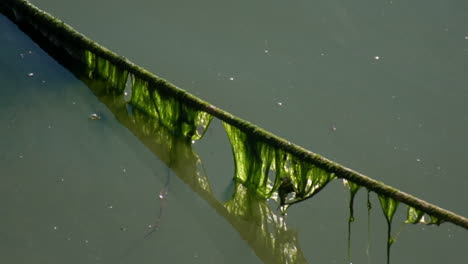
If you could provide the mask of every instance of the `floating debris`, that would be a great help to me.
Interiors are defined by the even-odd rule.
[[[101,116],[96,113],[94,113],[90,115],[89,118],[91,120],[100,120],[101,118]]]

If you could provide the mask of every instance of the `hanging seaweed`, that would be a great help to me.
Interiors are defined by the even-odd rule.
[[[343,180],[344,184],[349,187],[350,191],[349,209],[348,228],[348,259],[349,263],[353,263],[351,261],[351,228],[352,224],[355,220],[354,215],[354,199],[361,186],[358,185],[352,182],[345,180]]]
[[[370,244],[371,238],[370,240],[371,234],[371,213],[372,205],[370,199],[370,190],[367,189],[367,204],[366,202],[367,208],[367,243],[366,254],[368,259],[368,263],[371,263],[370,248]]]
[[[304,149],[212,105],[192,95],[108,50],[82,35],[61,21],[38,9],[25,0],[3,0],[0,4],[0,11],[8,17],[26,32],[49,48],[76,61],[89,78],[99,79],[108,84],[100,93],[105,93],[121,95],[125,88],[128,76],[132,76],[132,94],[129,104],[135,109],[149,116],[177,137],[183,138],[185,143],[202,138],[213,116],[222,120],[231,143],[235,165],[235,180],[259,195],[263,199],[276,198],[283,211],[293,204],[300,202],[312,197],[324,188],[332,179],[339,178],[349,181],[351,189],[349,227],[349,236],[351,224],[354,220],[353,204],[354,196],[361,186],[377,194],[388,225],[387,248],[389,262],[390,247],[393,242],[391,235],[391,225],[393,217],[399,203],[408,205],[407,223],[416,223],[439,224],[449,222],[468,229],[468,219],[441,208],[377,181],[312,152]],[[431,218],[428,222],[424,221],[425,213]],[[119,103],[125,102],[121,98]]]
[[[266,199],[273,196],[278,199],[279,206],[285,210],[288,206],[312,197],[326,186],[329,182],[335,178],[334,173],[329,173],[313,164],[303,161],[292,154],[288,153],[281,149],[273,147],[267,143],[257,139],[254,135],[248,134],[235,127],[228,124],[224,123],[231,145],[235,163],[235,179],[239,182],[250,188]],[[274,178],[270,180],[269,176],[270,171],[274,172]]]
[[[391,235],[391,230],[393,217],[397,209],[399,202],[391,198],[385,196],[379,195],[379,199],[381,206],[383,212],[387,223],[387,264],[391,263],[390,262],[390,249],[391,245],[395,242]]]

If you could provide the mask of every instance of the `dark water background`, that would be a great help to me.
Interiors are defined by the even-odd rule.
[[[468,5],[460,1],[361,1],[350,3],[343,1],[243,1],[239,2],[217,1],[58,1],[35,0],[34,4],[60,18],[87,36],[194,94],[214,104],[315,152],[464,216],[468,215],[465,189],[468,184],[464,166],[467,162],[468,107],[468,80],[466,73],[468,58]],[[2,181],[0,188],[0,253],[5,263],[160,263],[258,263],[256,255],[226,221],[176,177],[172,177],[160,229],[144,239],[148,226],[154,224],[162,202],[157,196],[166,185],[169,169],[118,122],[84,85],[45,54],[3,17],[0,21],[2,95],[0,99],[0,162]],[[310,263],[345,263],[347,252],[347,192],[337,180],[315,198],[291,208],[287,218],[288,227],[298,231],[301,249]],[[467,231],[447,223],[439,227],[405,226],[392,249],[392,263],[464,263],[468,241]],[[204,139],[195,146],[202,159],[214,191],[220,199],[227,199],[233,164],[229,145],[219,123],[214,122]],[[367,263],[367,215],[364,192],[360,192],[356,202],[356,221],[353,227],[352,263]],[[373,196],[370,263],[383,263],[385,258],[385,221]],[[402,205],[394,225],[395,232],[399,232],[405,209]],[[93,112],[104,117],[95,123],[87,118]]]

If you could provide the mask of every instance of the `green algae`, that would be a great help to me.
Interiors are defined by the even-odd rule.
[[[205,112],[196,110],[167,93],[164,93],[165,89],[160,89],[161,86],[165,86],[165,82],[150,82],[144,79],[132,76],[131,87],[131,97],[130,102],[132,106],[139,109],[157,120],[176,135],[192,140],[197,140],[202,137],[212,118],[213,117]],[[98,56],[90,51],[84,51],[84,59],[87,67],[86,71],[89,78],[97,79],[101,79],[107,82],[109,88],[107,92],[115,93],[121,95],[127,87],[127,79],[129,75],[128,71],[124,70],[120,67]]]
[[[424,215],[424,212],[415,208],[408,206],[407,209],[407,218],[405,222],[406,223],[415,224],[420,223]]]
[[[86,65],[86,71],[89,78],[96,79],[100,79],[106,81],[108,85],[106,87],[108,88],[107,92],[113,92],[119,94],[123,93],[126,86],[127,79],[130,74],[125,69],[114,64],[105,59],[95,55],[94,53],[86,49],[83,53],[83,60]]]
[[[279,195],[285,207],[311,197],[325,186],[333,178],[343,178],[365,187],[381,196],[390,197],[424,212],[433,218],[431,222],[435,224],[447,221],[468,228],[468,219],[455,214],[393,188],[291,143],[211,105],[147,71],[124,58],[103,47],[76,31],[68,25],[36,7],[24,0],[5,0],[0,3],[0,10],[43,47],[56,54],[59,60],[65,59],[81,63],[88,76],[104,79],[109,85],[104,92],[122,93],[129,74],[134,78],[133,83],[138,88],[132,88],[132,105],[155,118],[175,134],[184,137],[189,141],[201,138],[213,116],[247,134],[249,142],[255,142],[254,147],[245,148],[251,160],[242,162],[241,153],[236,158],[236,177],[259,193],[263,193],[264,197],[268,197],[275,193]],[[274,179],[268,180],[265,171],[275,171]],[[244,170],[262,173],[246,177]],[[77,68],[82,66],[76,65],[71,68]],[[233,150],[240,148],[233,146]]]
[[[387,264],[390,260],[390,248],[394,240],[391,236],[391,226],[394,215],[400,201],[408,205],[408,211],[405,223],[422,223],[438,225],[446,221],[468,228],[467,220],[416,198],[403,194],[397,190],[343,167],[316,154],[294,145],[228,113],[196,98],[158,77],[116,55],[81,35],[62,22],[37,9],[24,0],[5,0],[0,6],[1,11],[11,14],[9,17],[29,26],[40,33],[56,49],[63,49],[67,55],[83,64],[83,70],[88,78],[105,83],[96,95],[113,94],[119,96],[118,105],[130,105],[134,110],[133,122],[137,122],[145,132],[153,135],[153,139],[170,149],[176,149],[173,138],[156,132],[164,128],[173,136],[183,139],[184,144],[200,139],[207,129],[213,116],[222,120],[231,144],[235,165],[234,180],[265,200],[271,198],[275,199],[284,213],[289,206],[312,197],[318,193],[331,181],[336,178],[346,179],[350,187],[350,196],[348,226],[348,258],[350,258],[351,224],[355,220],[353,206],[355,195],[362,186],[368,188],[368,229],[370,229],[370,204],[369,195],[370,191],[377,193],[388,226],[387,235]],[[202,183],[204,191],[210,192],[207,178],[196,178],[197,182]],[[125,89],[131,89],[131,99],[126,103],[122,95]],[[167,162],[171,165],[176,157],[172,153]],[[428,222],[423,221],[425,213],[431,218]],[[233,200],[243,204],[244,199],[238,199],[234,196]],[[130,75],[132,87],[126,87]],[[17,6],[10,10],[7,5]]]
[[[391,263],[390,262],[390,250],[391,246],[394,242],[394,240],[391,235],[393,217],[398,207],[399,203],[399,202],[389,197],[378,195],[378,196],[381,206],[383,212],[387,223],[387,264]]]
[[[370,246],[371,248],[371,214],[372,204],[370,198],[370,191],[371,190],[367,189],[367,201],[366,205],[367,209],[367,243],[366,254],[368,259],[368,263],[371,263]]]
[[[343,181],[347,187],[348,186],[350,190],[349,210],[348,227],[348,259],[349,263],[353,263],[351,261],[351,230],[352,224],[355,220],[354,215],[354,200],[357,193],[361,187],[361,186],[353,182],[345,180],[343,180]]]
[[[257,139],[254,135],[248,134],[233,126],[223,123],[231,144],[235,165],[235,179],[247,187],[253,190],[266,199],[272,197],[277,199],[280,206],[285,210],[288,206],[312,197],[325,187],[328,183],[336,177],[333,173],[329,173],[317,166],[301,159],[279,148],[276,148],[267,143]]]
[[[205,112],[198,111],[181,101],[166,93],[161,89],[157,89],[165,83],[160,82],[154,83],[150,83],[144,80],[137,78],[133,78],[132,83],[132,95],[130,101],[133,106],[140,109],[155,118],[176,135],[193,140],[197,140],[202,137],[212,118],[213,117]]]

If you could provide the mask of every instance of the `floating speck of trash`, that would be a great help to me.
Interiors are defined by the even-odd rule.
[[[84,241],[86,244],[90,242],[87,240]]]
[[[331,127],[331,131],[335,132],[337,129],[335,125],[333,124]]]
[[[77,103],[73,101],[72,104],[75,105]]]
[[[375,61],[376,60],[379,60],[381,58],[378,56],[374,56]]]
[[[109,209],[113,209],[113,205],[110,205],[106,207]]]
[[[422,160],[418,158],[417,157],[416,161],[419,162]]]
[[[29,73],[28,74],[29,78],[30,77],[34,76],[34,74],[35,73],[31,72]]]
[[[234,77],[230,77],[229,80],[233,81],[234,79]]]
[[[465,36],[464,39],[467,40],[468,40],[468,36]]]
[[[54,226],[53,229],[56,230],[59,228],[56,226]]]
[[[123,173],[126,173],[126,169],[124,168],[122,169]]]
[[[100,120],[101,118],[98,114],[94,113],[90,115],[89,118],[91,120]]]
[[[18,156],[20,159],[23,159],[24,156],[21,154]]]
[[[278,102],[277,104],[278,106],[282,106],[284,104],[282,102]]]
[[[125,232],[123,231],[127,231],[127,228],[123,227],[120,227],[120,231]]]

